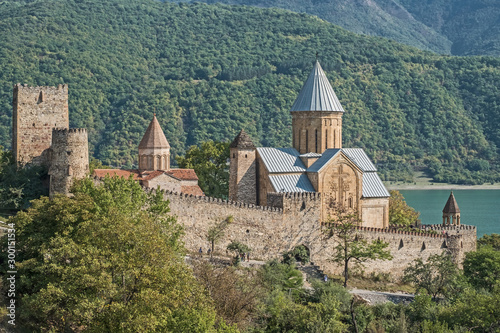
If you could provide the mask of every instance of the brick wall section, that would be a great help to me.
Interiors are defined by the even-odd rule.
[[[88,137],[86,129],[54,129],[52,133],[52,143],[49,155],[49,169],[50,181],[49,196],[51,197],[56,193],[68,195],[69,191],[74,179],[82,179],[88,174],[89,170],[88,145]]]
[[[14,86],[13,99],[13,138],[12,143],[13,151],[16,162],[23,164],[29,163],[42,164],[47,164],[46,150],[51,146],[52,128],[69,128],[68,103],[68,89],[67,85],[60,85],[57,87],[32,87],[18,84]]]
[[[199,197],[167,192],[163,196],[170,201],[171,211],[185,227],[185,244],[189,251],[197,251],[201,246],[204,252],[210,247],[206,237],[208,228],[232,215],[234,221],[228,227],[224,239],[216,245],[216,252],[226,254],[226,246],[232,241],[239,241],[245,243],[252,249],[251,256],[254,259],[268,260],[281,257],[282,253],[290,250],[299,245],[304,245],[309,248],[312,261],[327,272],[339,274],[342,268],[330,262],[336,243],[334,238],[325,238],[325,228],[320,222],[321,195],[317,193],[270,193],[265,199],[276,207],[265,207],[205,197]],[[397,278],[401,277],[404,269],[416,258],[427,260],[430,255],[446,252],[450,253],[456,262],[461,262],[464,253],[475,249],[475,228],[461,225],[452,235],[451,228],[448,235],[403,232],[390,229],[382,229],[362,227],[358,228],[358,235],[369,241],[379,239],[389,243],[389,249],[394,257],[393,261],[372,261],[365,264],[365,273],[390,273]]]

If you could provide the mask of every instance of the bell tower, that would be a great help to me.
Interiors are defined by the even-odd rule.
[[[453,194],[453,192],[451,192],[447,202],[443,210],[443,224],[444,226],[449,225],[460,225],[460,210]]]
[[[313,153],[321,153],[330,148],[342,148],[342,117],[344,110],[317,59],[311,72],[300,92],[290,111],[292,115],[293,141],[293,146],[300,154]]]

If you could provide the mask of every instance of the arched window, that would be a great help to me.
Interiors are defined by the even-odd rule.
[[[315,152],[318,153],[318,131],[316,128],[315,133]]]

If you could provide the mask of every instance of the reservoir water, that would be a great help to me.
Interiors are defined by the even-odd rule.
[[[462,224],[477,226],[477,234],[478,238],[485,234],[500,233],[500,190],[454,190],[453,192],[460,210]],[[442,224],[442,211],[450,194],[450,190],[400,190],[404,197],[408,205],[420,212],[420,218],[423,224]]]

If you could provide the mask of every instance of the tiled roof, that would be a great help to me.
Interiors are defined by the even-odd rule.
[[[181,180],[198,180],[198,178],[194,170],[192,169],[169,169],[171,170],[164,172],[167,174]]]
[[[305,172],[306,170],[305,166],[301,160],[300,160],[298,151],[293,148],[277,148],[259,147],[257,151],[269,173],[288,173],[292,172],[299,173]]]
[[[318,61],[317,60],[309,76],[301,90],[290,111],[320,111],[345,112],[327,78]]]
[[[390,197],[390,195],[376,172],[364,172],[362,180],[363,184],[362,189],[362,194],[364,198]]]
[[[363,149],[359,148],[342,148],[342,152],[344,152],[350,160],[354,163],[364,172],[373,172],[377,171],[376,167],[373,164],[370,159],[366,154]]]
[[[147,129],[139,145],[138,149],[153,148],[171,148],[167,140],[155,115],[154,115],[152,120]]]
[[[191,195],[200,196],[204,196],[204,194],[200,187],[198,185],[194,185],[192,186],[181,186],[181,193]]]
[[[246,132],[242,129],[239,134],[238,134],[230,145],[230,148],[237,148],[250,149],[254,149],[255,147],[251,139]]]
[[[315,190],[308,178],[306,174],[290,174],[286,175],[270,175],[269,178],[276,192],[314,192]]]
[[[133,170],[111,169],[94,169],[93,174],[94,177],[103,178],[105,178],[107,174],[111,177],[115,177],[113,176],[128,178],[132,175],[134,180],[139,180],[138,176],[139,174],[137,170]]]
[[[307,172],[319,172],[327,163],[329,161],[341,151],[341,149],[329,149],[325,150],[320,158],[307,169]]]
[[[160,170],[156,170],[154,171],[146,171],[141,173],[139,179],[142,180],[150,180],[165,173],[164,171]]]
[[[443,210],[443,213],[460,213],[460,210],[457,203],[455,198],[453,194],[453,192],[451,192],[447,202]]]

